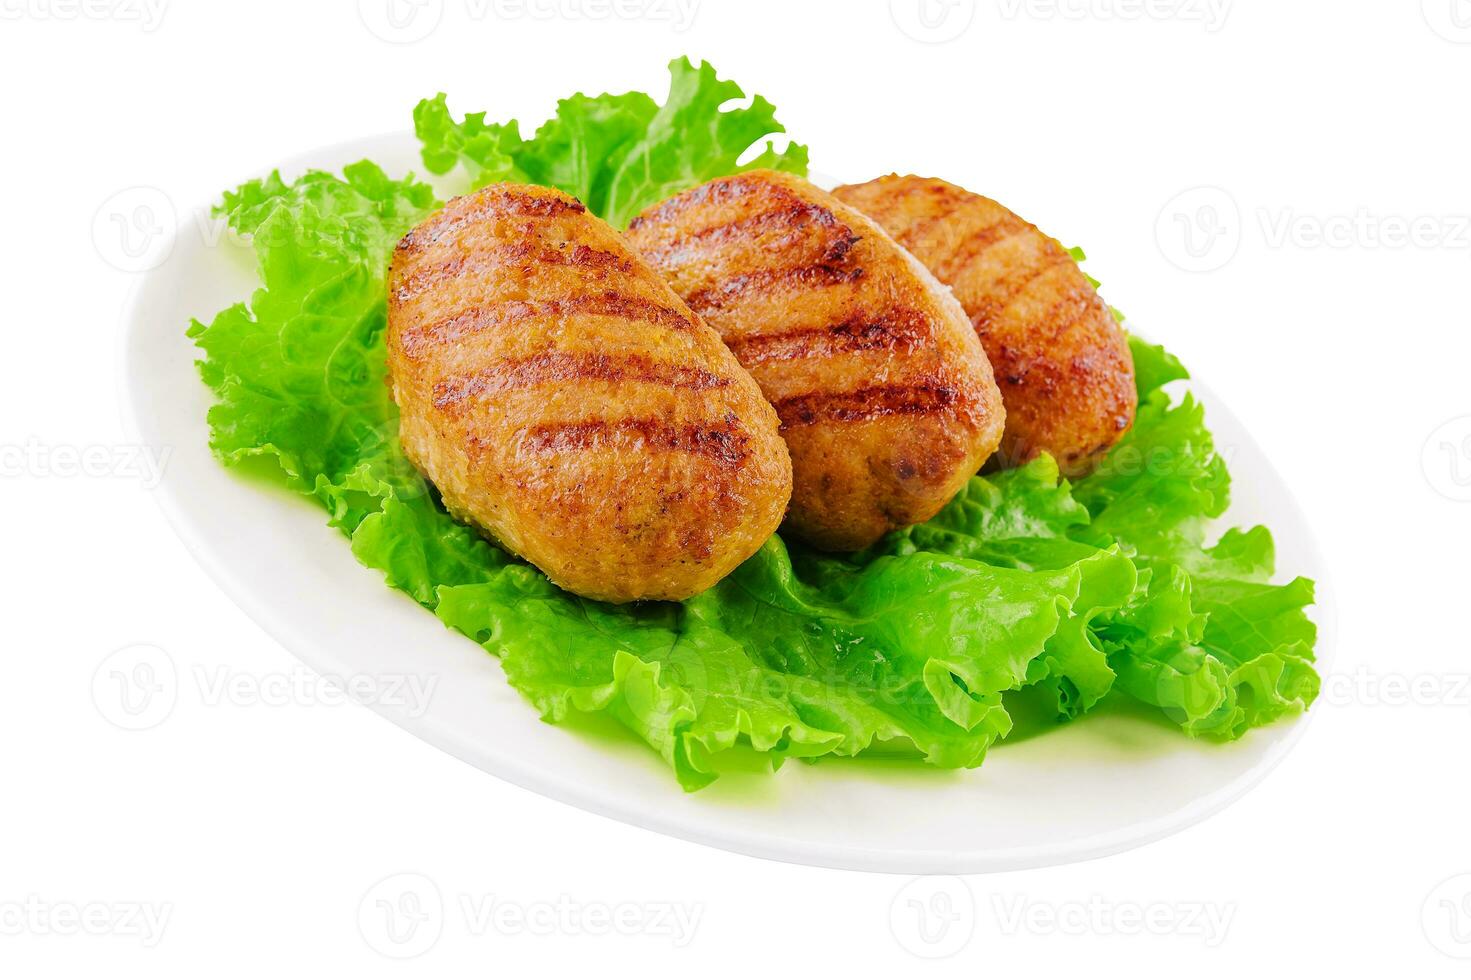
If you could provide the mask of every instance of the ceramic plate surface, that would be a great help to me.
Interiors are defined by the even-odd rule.
[[[1042,737],[996,747],[980,770],[954,772],[884,761],[840,760],[813,765],[791,762],[774,776],[728,776],[695,795],[683,793],[660,759],[631,737],[608,731],[574,731],[545,724],[504,679],[499,662],[354,561],[345,540],[310,499],[221,467],[207,449],[205,415],[212,399],[193,366],[198,352],[184,334],[187,323],[248,297],[257,284],[247,247],[201,228],[202,206],[182,223],[163,262],[140,279],[128,309],[123,354],[123,399],[139,442],[170,452],[158,494],[170,521],[203,566],[249,615],[315,671],[340,677],[419,675],[436,680],[428,708],[374,707],[422,739],[502,779],[579,807],[666,834],[763,857],[832,867],[915,874],[984,872],[1068,862],[1116,852],[1175,832],[1219,810],[1256,784],[1291,747],[1307,722],[1302,718],[1255,731],[1226,746],[1189,740],[1141,712],[1104,712]],[[1279,569],[1319,580],[1320,666],[1325,668],[1334,618],[1326,575],[1293,495],[1231,412],[1197,381],[1192,384],[1220,446],[1230,448],[1234,502],[1222,525],[1266,523],[1276,534]],[[367,156],[393,174],[424,171],[408,133],[366,139],[307,153],[279,165],[288,180],[308,167],[334,169]]]

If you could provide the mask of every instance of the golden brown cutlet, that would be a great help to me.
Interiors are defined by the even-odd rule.
[[[789,530],[822,549],[860,549],[890,530],[926,520],[952,498],[997,446],[1003,427],[1003,407],[990,367],[964,312],[949,291],[873,222],[802,178],[758,169],[710,182],[650,208],[632,222],[626,235],[636,249],[721,336],[776,408],[795,471]]]
[[[791,468],[774,411],[719,338],[614,231],[567,194],[543,187],[497,184],[451,202],[404,237],[394,253],[389,279],[388,354],[393,396],[401,410],[401,438],[406,454],[437,487],[450,511],[541,568],[558,586],[601,600],[682,599],[710,587],[758,549],[780,523],[790,498]]]
[[[1133,364],[1126,337],[1076,262],[1059,243],[994,201],[938,179],[891,175],[861,184],[838,187],[833,195],[873,218],[956,293],[990,358],[1006,407],[1006,429],[998,459],[1002,465],[1018,465],[1045,450],[1055,457],[1065,475],[1085,475],[1132,425],[1137,401]]]

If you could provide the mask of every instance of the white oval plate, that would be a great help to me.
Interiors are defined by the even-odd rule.
[[[587,810],[689,840],[772,859],[849,869],[916,874],[1011,870],[1098,857],[1158,839],[1216,813],[1256,784],[1289,750],[1306,725],[1301,718],[1259,730],[1229,745],[1193,741],[1140,714],[1102,713],[1041,737],[996,747],[979,770],[953,772],[882,761],[835,760],[812,766],[792,762],[775,775],[729,775],[696,794],[684,794],[663,762],[630,735],[547,726],[505,681],[498,661],[360,566],[315,503],[274,485],[227,470],[208,451],[205,415],[212,399],[193,366],[198,352],[184,334],[188,321],[247,298],[257,284],[249,250],[230,236],[204,230],[201,209],[185,217],[164,262],[140,279],[128,309],[123,353],[125,409],[142,444],[170,452],[158,496],[173,526],[205,569],[271,635],[322,675],[432,678],[433,694],[424,710],[407,698],[371,706],[426,741],[504,780]],[[1326,667],[1334,618],[1325,570],[1292,494],[1236,419],[1196,381],[1219,445],[1230,448],[1235,504],[1221,525],[1267,523],[1275,532],[1280,569],[1318,579],[1319,665]],[[309,167],[334,170],[366,156],[393,174],[424,172],[411,134],[393,134],[320,149],[281,164],[287,178]]]

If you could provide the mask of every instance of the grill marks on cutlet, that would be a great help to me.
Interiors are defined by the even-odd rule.
[[[954,283],[964,270],[994,248],[1020,235],[1040,234],[1033,225],[1002,206],[988,201],[978,201],[961,191],[941,186],[920,184],[908,186],[897,195],[898,200],[887,200],[874,212],[894,223],[894,216],[906,213],[898,202],[918,192],[936,190],[945,202],[937,212],[896,231],[894,237],[904,246],[923,258],[924,263],[942,283]],[[945,228],[943,236],[936,237],[935,230]]]
[[[857,209],[876,217],[880,213],[904,213],[907,209],[902,203],[915,196],[921,195],[932,200],[932,215],[916,221],[906,229],[903,235],[893,236],[907,247],[917,243],[926,243],[933,230],[951,219],[971,202],[965,191],[945,185],[906,181],[898,194],[874,199],[865,198],[852,202]]]
[[[774,403],[783,430],[818,424],[866,422],[892,416],[926,416],[955,411],[965,407],[966,399],[958,387],[942,378],[924,378],[910,384],[872,386],[844,392],[815,391],[782,399]]]
[[[1033,225],[1000,204],[947,185],[918,181],[909,182],[897,193],[884,200],[880,212],[889,216],[905,214],[904,201],[919,194],[941,201],[936,212],[900,230],[895,236],[903,245],[922,255],[925,263],[939,280],[962,287],[972,323],[982,332],[1004,314],[1035,282],[1055,269],[1073,261],[1070,255]],[[1042,244],[1041,254],[1035,262],[1024,263],[995,281],[979,294],[963,290],[964,271],[993,249],[1021,235],[1035,236]],[[932,232],[949,225],[941,241],[952,244],[942,248]]]
[[[1005,314],[1035,283],[1056,270],[1073,262],[1071,256],[1059,247],[1049,243],[1045,256],[1038,262],[1019,265],[1013,272],[998,279],[981,295],[967,295],[967,311],[974,325],[982,333]],[[1043,323],[1050,322],[1042,318],[1029,318],[1028,322]]]
[[[563,384],[593,381],[613,383],[634,382],[699,392],[730,386],[731,380],[698,367],[659,361],[642,354],[619,355],[551,350],[528,357],[502,360],[489,367],[467,374],[452,375],[437,382],[432,389],[435,408],[450,412],[462,410],[473,398],[548,384]]]
[[[932,272],[942,283],[952,282],[960,272],[993,248],[1014,237],[1035,230],[1031,224],[1007,211],[1003,217],[973,229],[967,227],[963,235],[957,236],[958,244],[943,255],[935,255],[929,265]],[[921,236],[905,234],[905,246],[926,241]]]
[[[683,310],[631,294],[610,291],[603,293],[541,301],[513,300],[471,307],[450,316],[428,323],[414,325],[403,331],[401,341],[405,354],[416,359],[428,351],[466,336],[490,329],[523,326],[539,319],[557,319],[572,316],[605,316],[681,331],[693,330],[697,322]]]
[[[548,219],[567,214],[582,214],[587,210],[580,201],[559,195],[538,195],[511,188],[504,188],[490,193],[481,192],[470,199],[460,198],[453,201],[433,220],[420,225],[403,237],[396,247],[396,251],[407,254],[421,252],[442,239],[446,234],[487,219],[522,217],[536,219]]]
[[[781,196],[788,202],[806,203],[800,197],[786,189],[749,175],[739,174],[713,180],[669,199],[630,220],[629,230],[633,231],[649,224],[671,223],[698,207],[707,206],[715,207],[735,201],[741,201],[753,192],[768,192],[769,196]]]
[[[1016,350],[1002,342],[992,345],[990,356],[997,383],[1009,388],[1029,387],[1051,394],[1066,380],[1066,375],[1072,375],[1072,380],[1086,384],[1099,375],[1099,366],[1090,358],[1075,358],[1063,365],[1032,355],[1025,350]],[[1066,290],[1033,321],[1046,326],[1051,344],[1090,316],[1109,315],[1097,295],[1085,290]],[[1124,425],[1114,425],[1120,431],[1128,426],[1126,420]]]
[[[627,257],[581,244],[574,244],[558,248],[523,240],[493,247],[460,253],[443,262],[418,268],[399,279],[394,288],[394,298],[401,303],[416,298],[440,283],[464,274],[479,274],[503,267],[530,269],[536,266],[556,266],[584,270],[605,279],[608,272],[615,272],[628,277],[636,276],[635,266]]]
[[[929,317],[909,306],[878,311],[872,314],[857,311],[834,323],[730,338],[726,344],[745,367],[749,367],[769,362],[828,357],[857,352],[879,350],[901,353],[926,345],[933,337],[933,325]]]
[[[835,241],[828,247],[837,251],[826,260],[838,261],[857,239],[850,228],[840,222],[830,209],[789,194],[778,195],[773,208],[703,227],[691,229],[669,239],[652,245],[645,252],[646,257],[657,266],[671,254],[693,248],[712,248],[727,244],[734,240],[772,234],[795,236],[815,230],[836,232]],[[640,223],[636,220],[631,229]]]
[[[787,263],[768,266],[763,248],[759,266],[731,273],[729,260],[722,276],[690,292],[685,299],[699,314],[738,316],[739,304],[764,298],[785,287],[820,288],[858,282],[867,275],[854,251],[862,236],[829,209],[769,182],[754,182],[753,189],[774,206],[714,224],[681,229],[680,224],[696,225],[701,206],[739,202],[742,182],[738,178],[705,186],[658,207],[631,227],[651,222],[667,223],[673,232],[644,253],[657,265],[672,266],[690,251],[737,247],[745,239],[779,232],[794,240],[781,252]],[[854,300],[829,323],[729,337],[726,344],[748,370],[773,362],[822,359],[869,351],[907,352],[927,347],[935,338],[934,316],[874,283],[879,302]],[[966,398],[960,387],[945,378],[925,375],[910,382],[875,385],[847,391],[813,390],[774,402],[783,430],[818,424],[856,423],[897,416],[914,417],[965,410]]]
[[[698,314],[708,315],[727,309],[744,300],[774,291],[777,287],[790,284],[806,287],[823,287],[859,281],[865,275],[862,267],[849,267],[824,261],[803,266],[775,268],[763,268],[729,276],[710,285],[691,291],[685,300]]]
[[[729,470],[738,468],[751,456],[750,437],[732,413],[723,419],[691,423],[672,423],[663,418],[643,417],[616,419],[591,418],[575,421],[543,424],[525,430],[522,445],[532,453],[574,453],[597,449],[622,449],[654,454],[677,452],[701,457],[720,469]]]
[[[712,182],[662,204],[631,222],[630,232],[658,222],[666,225],[669,233],[643,245],[642,252],[657,267],[669,269],[678,265],[686,254],[749,245],[753,253],[746,261],[727,261],[725,274],[689,292],[684,299],[698,314],[718,312],[785,286],[819,287],[857,281],[865,274],[850,255],[862,237],[828,208],[779,185],[739,176]],[[701,225],[698,220],[703,208],[735,203],[749,204],[755,213],[738,212],[732,217]],[[771,263],[771,253],[781,253],[786,263]],[[762,243],[763,236],[774,235],[776,240]]]
[[[491,194],[410,233],[398,244],[399,260],[409,263],[393,283],[393,302],[404,303],[464,274],[484,276],[500,269],[523,268],[528,279],[541,267],[554,266],[582,274],[582,282],[601,280],[610,287],[602,292],[538,300],[517,298],[475,305],[429,322],[415,323],[403,330],[398,340],[405,355],[414,359],[430,356],[463,337],[491,329],[524,329],[539,320],[584,316],[608,317],[680,332],[693,331],[699,322],[688,310],[627,291],[649,276],[630,256],[570,241],[561,247],[530,233],[562,216],[586,211],[577,201],[510,190]],[[733,381],[696,365],[667,362],[644,354],[561,351],[554,349],[519,358],[507,358],[478,370],[441,377],[431,389],[434,407],[450,416],[463,412],[474,399],[551,383],[630,382],[698,392],[727,388]],[[605,418],[593,416],[533,425],[519,433],[520,450],[534,455],[584,452],[599,449],[638,451],[648,454],[683,453],[699,457],[721,470],[739,469],[752,454],[751,437],[735,414],[728,412],[720,418],[677,422],[661,417]],[[477,248],[433,264],[428,251],[448,235],[481,222],[525,218],[521,239]],[[492,446],[476,440],[476,451],[489,452]]]

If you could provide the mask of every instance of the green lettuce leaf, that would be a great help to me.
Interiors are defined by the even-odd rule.
[[[770,140],[752,160],[740,161],[767,137],[784,132],[771,103],[757,95],[745,106],[721,107],[746,95],[736,83],[719,79],[708,62],[695,67],[686,57],[670,62],[671,87],[663,105],[641,92],[591,97],[579,94],[559,102],[555,116],[540,127],[532,140],[520,139],[517,123],[485,123],[486,112],[468,113],[456,123],[443,93],[419,103],[413,115],[425,165],[432,173],[443,174],[459,166],[466,170],[472,189],[503,180],[527,181],[559,188],[578,198],[593,212],[620,229],[646,207],[707,180],[758,167],[807,174],[807,149],[794,143],[779,152]]]
[[[1311,664],[1316,631],[1305,610],[1314,603],[1312,582],[1300,578],[1281,586],[1269,584],[1275,565],[1271,533],[1264,527],[1228,530],[1214,545],[1205,545],[1211,522],[1225,511],[1229,501],[1229,475],[1205,425],[1203,407],[1187,394],[1175,403],[1162,387],[1187,375],[1180,363],[1160,348],[1131,340],[1141,401],[1135,425],[1094,474],[1078,482],[1074,494],[1090,510],[1091,522],[1070,530],[1071,537],[1101,546],[1117,542],[1127,548],[1140,568],[1143,587],[1133,603],[1100,630],[1122,691],[1160,708],[1190,734],[1234,738],[1255,727],[1307,708],[1319,693],[1319,679]]]
[[[704,785],[719,772],[721,756],[741,745],[764,754],[773,769],[787,758],[858,754],[877,742],[902,742],[931,764],[950,767],[979,765],[988,747],[1011,728],[1000,694],[1023,686],[1030,666],[1060,634],[1083,635],[1089,622],[1120,607],[1134,589],[1133,566],[1119,554],[1105,552],[1051,574],[1030,574],[928,553],[880,559],[859,569],[835,564],[807,582],[797,575],[783,541],[776,537],[717,587],[684,603],[613,607],[564,593],[526,565],[505,567],[485,582],[440,589],[439,616],[499,655],[509,680],[552,722],[563,721],[573,712],[608,711],[662,753],[687,789]]]
[[[851,556],[823,555],[777,537],[712,590],[682,603],[601,604],[563,592],[533,567],[452,519],[398,447],[396,412],[385,381],[386,266],[394,243],[438,204],[430,188],[410,177],[394,180],[366,160],[335,175],[312,171],[289,183],[276,173],[227,193],[220,211],[255,250],[262,285],[249,299],[189,328],[203,355],[199,371],[217,399],[209,414],[211,447],[225,464],[272,459],[284,483],[318,500],[361,562],[502,660],[507,678],[550,723],[592,713],[614,719],[660,754],[686,789],[702,787],[726,770],[882,750],[943,767],[973,767],[1014,728],[1007,698],[1029,693],[1061,722],[1078,717],[1115,691],[1156,706],[1190,735],[1230,738],[1311,704],[1319,683],[1312,666],[1311,582],[1272,585],[1272,541],[1265,528],[1234,530],[1209,543],[1209,524],[1226,509],[1229,481],[1196,402],[1165,393],[1185,370],[1162,349],[1132,341],[1142,402],[1137,424],[1097,473],[1070,485],[1046,456],[1014,470],[977,477],[937,516]],[[780,129],[764,100],[721,112],[741,90],[681,60],[663,106],[640,94],[568,99],[530,141],[479,113],[453,123],[441,98],[420,104],[415,116],[431,171],[463,166],[478,180],[531,179],[565,188],[614,222],[689,184],[733,171],[756,140]],[[801,170],[806,152],[797,146],[762,163]]]
[[[397,446],[397,414],[384,383],[383,333],[386,326],[385,269],[395,242],[435,206],[432,189],[411,179],[392,181],[375,165],[366,161],[347,167],[342,178],[313,171],[287,186],[276,173],[229,193],[220,209],[234,231],[251,236],[262,284],[248,303],[225,308],[207,325],[195,321],[189,332],[205,355],[199,371],[217,397],[208,414],[212,448],[228,464],[259,456],[274,458],[291,487],[316,495],[332,514],[333,522],[350,531],[373,506],[372,500],[393,486],[425,494],[423,481],[403,457]]]

